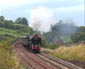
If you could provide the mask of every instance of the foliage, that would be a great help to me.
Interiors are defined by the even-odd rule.
[[[20,32],[19,34],[18,31],[9,29],[4,28],[0,28],[0,37],[3,38],[9,38],[7,37],[13,38],[17,38],[21,36]]]
[[[41,36],[42,42],[42,46],[46,48],[48,44],[48,42],[46,41],[44,36]]]
[[[24,16],[23,18],[19,17],[20,18],[17,18],[15,22],[16,24],[20,24],[28,26],[28,22],[26,18]]]
[[[41,39],[42,37],[42,44],[43,48],[45,48],[54,49],[58,47],[55,43],[49,43],[44,39],[46,38],[42,36]]]
[[[49,42],[53,42],[52,41],[56,34],[56,31],[52,31],[54,30],[51,31],[46,33],[44,33],[44,37],[45,36],[47,41]]]
[[[60,20],[59,22],[52,26],[51,25],[51,29],[56,31],[59,35],[64,36],[71,36],[74,32],[75,34],[75,32],[77,28],[77,26],[72,23],[74,22],[64,22]]]
[[[19,64],[19,62],[16,58],[10,47],[10,44],[13,44],[16,40],[16,38],[18,38],[24,35],[27,35],[28,33],[28,35],[32,33],[33,29],[32,31],[32,27],[31,29],[27,24],[27,26],[23,24],[17,24],[11,20],[5,20],[5,18],[1,18],[3,19],[0,18],[1,20],[0,23],[0,69],[21,69],[21,64]]]
[[[48,42],[52,42],[54,38],[56,35],[59,35],[61,37],[61,40],[66,41],[66,42],[70,42],[70,38],[75,32],[77,28],[77,26],[73,24],[73,22],[65,22],[60,20],[59,22],[56,23],[57,24],[51,25],[51,30],[49,31],[50,32],[44,33],[45,38],[46,37],[46,39]],[[67,38],[68,38],[68,39]],[[67,40],[66,40],[67,39]]]
[[[58,48],[57,44],[55,43],[48,43],[47,48],[51,49],[55,49]]]
[[[4,19],[4,16],[0,16],[0,23],[4,21],[5,17]]]
[[[60,39],[62,39],[63,43],[72,43],[72,41],[70,37],[66,36],[60,36]]]
[[[55,56],[63,59],[74,60],[81,61],[85,61],[85,55],[84,51],[85,49],[85,45],[83,44],[78,44],[80,45],[75,45],[68,47],[61,47],[55,50],[53,53]]]
[[[82,26],[78,28],[76,33],[73,35],[72,34],[71,40],[72,38],[72,42],[78,42],[85,41],[85,26]]]
[[[9,20],[4,20],[2,23],[2,27],[9,28],[13,28],[13,21]]]
[[[70,47],[63,46],[58,48],[54,50],[46,49],[44,49],[45,52],[52,55],[57,57],[58,58],[64,59],[67,60],[80,61],[85,62],[85,44],[81,43],[82,44],[77,44],[69,46]]]
[[[14,30],[18,30],[19,33],[25,33],[25,32],[29,34],[32,34],[33,31],[31,27],[28,26],[28,22],[26,18],[22,17],[24,18],[18,17],[20,18],[16,18],[18,19],[14,22],[11,20],[5,20],[3,16],[0,16],[1,17],[0,28],[5,28]]]
[[[18,30],[24,32],[32,31],[30,27],[23,25],[12,23],[12,21],[8,21],[7,20],[3,21],[3,23],[1,23],[0,27],[9,29]]]
[[[12,38],[15,39],[15,38],[18,38],[25,35],[30,35],[30,34],[33,34],[33,29],[27,25],[25,24],[26,23],[26,19],[25,18],[22,18],[22,21],[25,22],[25,23],[22,24],[18,24],[18,23],[17,24],[11,20],[5,20],[4,16],[0,16],[0,19],[1,21],[0,21],[0,42],[1,40],[6,40],[6,39]],[[25,24],[25,25],[24,24]]]
[[[18,62],[19,61],[15,58],[14,57],[13,53],[9,45],[9,44],[11,40],[10,38],[9,40],[1,41],[0,44],[0,69],[21,69],[19,64],[17,64]]]

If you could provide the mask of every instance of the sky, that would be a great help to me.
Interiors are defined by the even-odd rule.
[[[30,26],[34,27],[36,29],[40,29],[38,30],[43,31],[44,26],[45,27],[44,31],[46,32],[47,31],[50,29],[50,25],[54,23],[54,24],[60,20],[69,20],[74,22],[74,24],[79,25],[85,25],[84,19],[85,15],[84,13],[85,11],[84,6],[85,8],[85,1],[83,0],[0,0],[0,15],[6,16],[4,17],[7,19],[16,21],[15,20],[19,17],[26,17],[28,19]]]

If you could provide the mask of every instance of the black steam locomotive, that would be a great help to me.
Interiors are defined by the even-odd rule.
[[[40,46],[41,48],[40,44],[36,43],[38,44],[32,44],[32,37],[28,36],[23,36],[20,41],[25,48],[29,51],[35,53],[40,53]]]

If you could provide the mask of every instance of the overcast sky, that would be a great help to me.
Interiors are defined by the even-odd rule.
[[[45,21],[47,18],[51,19],[56,20],[56,22],[60,20],[72,20],[75,24],[80,25],[85,25],[84,20],[84,9],[85,11],[84,6],[85,8],[84,3],[85,3],[84,0],[0,0],[0,15],[2,15],[6,17],[6,19],[10,19],[14,20],[18,17],[26,17],[30,23],[31,18],[32,19],[37,17],[35,16],[43,18]]]

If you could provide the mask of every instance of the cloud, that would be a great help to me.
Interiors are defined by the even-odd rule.
[[[79,5],[77,6],[65,7],[53,8],[52,10],[55,12],[76,12],[81,11],[85,11],[84,6],[85,5]]]
[[[70,18],[74,21],[75,21],[80,24],[85,22],[83,22],[84,20],[83,18],[84,14],[83,16],[84,12],[84,0],[73,0],[75,1],[71,0],[0,0],[0,15],[1,15],[3,14],[8,20],[9,18],[14,20],[18,17],[20,16],[24,16],[28,18],[29,21],[29,16],[30,14],[30,19],[31,21],[29,22],[33,23],[33,20],[39,23],[40,24],[36,24],[35,22],[34,27],[35,25],[41,28],[38,29],[41,30],[42,30],[44,25],[45,25],[45,29],[46,29],[45,31],[49,30],[51,28],[47,25],[49,25],[55,22],[53,19],[55,18],[57,20],[66,18],[66,19]],[[40,7],[43,6],[45,7]]]
[[[84,15],[85,9],[84,8],[84,4],[80,5],[74,6],[67,7],[69,6],[65,7],[53,8],[51,9],[54,14],[55,19],[60,20],[60,19],[65,20],[69,19],[73,21],[76,25],[85,25],[84,22]]]
[[[3,11],[5,9],[16,7],[22,6],[28,4],[29,5],[30,4],[39,3],[43,3],[45,1],[41,0],[0,0],[0,11]]]
[[[43,32],[46,32],[50,30],[50,25],[54,23],[53,16],[53,14],[48,8],[44,7],[39,7],[35,9],[30,13],[30,26],[36,30]]]

